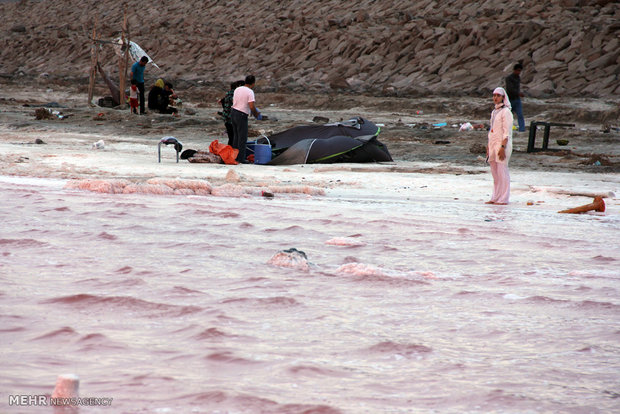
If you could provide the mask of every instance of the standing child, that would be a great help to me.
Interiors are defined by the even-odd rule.
[[[137,84],[136,80],[132,79],[131,81],[130,92],[129,94],[130,98],[130,109],[131,113],[136,114],[138,113],[137,109],[139,105],[138,96],[138,91]]]

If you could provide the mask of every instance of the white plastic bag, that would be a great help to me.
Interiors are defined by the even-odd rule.
[[[130,41],[130,46],[129,50],[130,60],[134,62],[140,60],[145,55],[149,60],[148,64],[151,64],[157,68],[159,67],[152,59],[139,45],[132,41]],[[118,56],[122,56],[123,51],[122,47],[123,43],[121,38],[117,38],[117,42],[114,46],[115,51]]]
[[[473,127],[471,123],[467,122],[460,125],[459,131],[468,131],[473,129]]]

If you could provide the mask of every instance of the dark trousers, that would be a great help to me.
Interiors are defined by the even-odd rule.
[[[246,162],[246,147],[248,135],[248,115],[242,112],[235,109],[231,109],[231,117],[234,134],[233,143],[232,147],[239,150],[236,160],[241,163],[242,162]]]
[[[141,115],[145,113],[145,96],[144,92],[145,92],[144,82],[140,82],[142,83],[137,83],[136,85],[139,91],[140,111]]]
[[[228,138],[228,142],[227,145],[233,146],[234,138],[234,131],[232,123],[228,122],[224,122],[226,123],[224,124],[226,129]]]

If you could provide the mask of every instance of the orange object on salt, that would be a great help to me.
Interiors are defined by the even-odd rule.
[[[559,213],[569,213],[578,214],[593,210],[600,212],[605,212],[605,204],[602,197],[598,196],[594,198],[593,203],[577,207],[570,209],[559,211]]]

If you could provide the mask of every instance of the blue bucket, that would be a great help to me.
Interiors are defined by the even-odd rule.
[[[266,164],[271,161],[272,157],[271,146],[268,138],[264,136],[267,140],[268,144],[262,144],[254,143],[254,164]]]
[[[255,154],[255,146],[257,142],[258,141],[248,141],[246,144],[246,156],[251,154]]]

